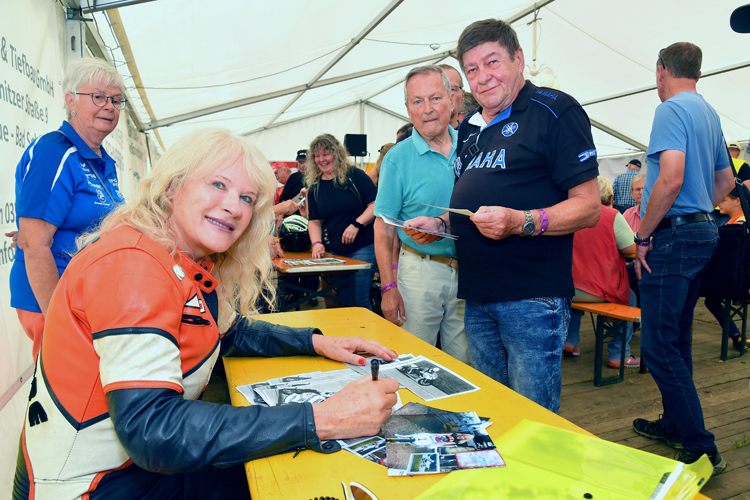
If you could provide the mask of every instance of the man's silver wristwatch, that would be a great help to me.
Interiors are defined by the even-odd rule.
[[[522,231],[521,236],[532,236],[536,229],[533,217],[530,211],[523,211],[525,218],[525,222],[522,227]]]

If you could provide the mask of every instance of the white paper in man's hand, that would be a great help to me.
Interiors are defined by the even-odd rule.
[[[458,238],[457,236],[449,233],[441,232],[436,232],[430,231],[420,228],[413,227],[405,225],[405,221],[395,218],[386,216],[382,214],[376,214],[376,216],[382,219],[387,224],[407,229],[411,229],[428,234],[436,235],[437,236],[454,240]]]
[[[440,209],[445,211],[454,213],[471,217],[475,214],[471,211],[467,209],[456,209],[446,208],[432,205],[425,203],[421,203],[424,205],[431,207]]]

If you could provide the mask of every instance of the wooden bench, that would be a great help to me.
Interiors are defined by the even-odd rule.
[[[747,313],[749,301],[741,300],[737,301],[733,301],[729,299],[722,299],[722,305],[724,309],[722,338],[721,345],[721,359],[726,360],[736,358],[744,355],[746,344]],[[738,355],[728,356],[729,336],[729,321],[733,322],[735,317],[742,319],[742,327],[740,331],[740,351]]]
[[[640,308],[611,303],[595,303],[573,302],[572,308],[578,310],[591,313],[592,319],[595,313],[597,317],[595,332],[596,339],[594,385],[598,387],[621,382],[624,380],[626,337],[626,322],[641,322],[641,312]],[[619,377],[613,377],[602,380],[602,366],[604,362],[604,341],[614,337],[614,333],[620,333],[622,344]],[[618,332],[614,322],[623,321],[620,326],[620,332]],[[646,373],[645,365],[641,359],[641,373]]]

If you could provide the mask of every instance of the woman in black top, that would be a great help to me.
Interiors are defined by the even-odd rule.
[[[310,186],[308,191],[309,215],[308,231],[312,242],[312,258],[322,258],[326,249],[322,242],[322,233],[323,227],[327,228],[331,253],[371,263],[373,268],[358,271],[355,276],[356,305],[372,310],[369,300],[369,291],[375,270],[374,237],[373,226],[376,189],[368,175],[348,162],[346,149],[336,138],[329,134],[322,134],[313,140],[308,151],[307,160],[306,185]],[[349,295],[348,287],[339,288],[339,294],[345,297]]]

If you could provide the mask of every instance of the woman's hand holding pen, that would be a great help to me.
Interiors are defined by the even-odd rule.
[[[333,439],[343,439],[375,435],[380,431],[382,423],[391,415],[391,409],[397,402],[398,381],[390,378],[380,378],[375,382],[368,376],[350,383],[337,393],[323,402],[312,404],[315,418],[316,432],[320,440]]]
[[[374,435],[378,433],[382,424],[391,414],[391,409],[397,401],[398,382],[394,379],[372,377],[368,376],[351,383],[322,403],[312,404],[315,417],[316,431],[320,439],[342,439]],[[362,366],[366,360],[355,352],[369,352],[387,361],[397,358],[397,353],[377,342],[355,337],[330,337],[319,335],[313,335],[313,345],[317,353],[332,359]]]

